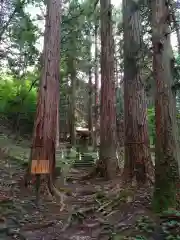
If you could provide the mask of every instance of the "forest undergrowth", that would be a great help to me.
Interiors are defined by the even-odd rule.
[[[153,213],[151,209],[151,199],[153,188],[145,187],[138,189],[135,187],[123,185],[120,176],[112,181],[105,181],[100,178],[93,179],[86,181],[82,181],[81,177],[87,174],[88,169],[84,169],[77,166],[71,169],[68,174],[66,184],[62,183],[61,178],[57,178],[56,185],[62,192],[62,197],[61,201],[44,194],[40,196],[39,204],[37,207],[35,189],[32,187],[25,188],[23,181],[24,173],[26,169],[26,165],[23,160],[23,156],[25,156],[25,148],[22,141],[17,144],[11,139],[5,140],[5,135],[1,135],[1,143],[3,138],[6,142],[6,148],[1,144],[0,187],[0,239],[23,239],[34,240],[39,239],[50,240],[55,239],[68,240],[72,239],[83,240],[88,240],[95,239],[101,240],[140,239],[180,239],[180,212],[174,210],[170,210],[160,215]],[[28,152],[28,144],[26,149]]]

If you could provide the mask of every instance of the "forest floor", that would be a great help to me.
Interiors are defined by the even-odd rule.
[[[28,159],[29,153],[29,143],[24,141],[15,142],[14,140],[1,133],[0,138],[1,159],[0,166],[0,239],[5,240],[11,239],[30,240],[98,240],[144,239],[180,239],[177,235],[173,238],[172,233],[168,236],[172,238],[165,238],[165,235],[161,235],[159,226],[160,218],[151,212],[151,199],[152,189],[148,188],[137,189],[134,187],[124,188],[121,184],[120,178],[117,178],[112,181],[108,181],[98,178],[87,181],[80,180],[83,175],[87,173],[87,169],[72,169],[69,174],[67,185],[63,187],[65,192],[69,192],[68,196],[64,195],[65,208],[61,211],[61,202],[53,200],[47,196],[42,195],[38,207],[35,202],[35,192],[33,188],[25,188],[22,183],[25,171],[23,161]],[[180,232],[179,222],[174,229],[176,233]]]

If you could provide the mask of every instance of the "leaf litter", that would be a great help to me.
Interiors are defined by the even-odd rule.
[[[67,183],[63,190],[67,195],[65,198],[65,207],[63,211],[60,211],[60,203],[48,199],[47,196],[41,195],[39,206],[38,208],[35,203],[35,190],[23,187],[21,183],[25,172],[24,166],[10,157],[2,157],[0,168],[0,239],[9,240],[7,239],[48,240],[58,239],[63,240],[106,240],[115,239],[113,240],[128,239],[153,239],[153,228],[148,226],[149,223],[142,219],[145,215],[156,224],[159,220],[152,212],[150,208],[151,199],[153,188],[145,188],[137,189],[131,186],[124,186],[119,177],[109,182],[102,179],[94,179],[86,181],[81,181],[81,177],[84,173],[84,170],[75,168],[70,171]],[[136,238],[141,235],[144,238]]]

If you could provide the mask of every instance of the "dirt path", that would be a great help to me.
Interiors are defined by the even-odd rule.
[[[77,180],[72,180],[66,187],[71,194],[71,196],[67,196],[65,200],[66,207],[63,212],[60,211],[61,203],[51,201],[53,200],[43,196],[42,195],[38,209],[35,203],[35,195],[33,189],[25,189],[21,184],[24,174],[24,170],[21,165],[16,162],[9,159],[2,159],[0,167],[0,232],[0,239],[23,239],[34,240],[38,239],[51,240],[55,239],[66,240],[76,240],[108,239],[113,232],[113,225],[123,221],[123,225],[119,224],[119,229],[124,228],[124,223],[127,227],[128,220],[132,224],[134,220],[123,210],[114,209],[102,207],[103,192],[108,190],[112,184],[97,179],[95,182],[80,182]],[[81,174],[80,170],[74,170],[71,174],[71,178],[75,179]],[[142,215],[145,211],[137,207],[133,206],[137,215]]]
[[[136,224],[136,220],[141,216],[147,214],[147,209],[143,206],[143,202],[147,198],[137,199],[132,203],[131,192],[124,192],[118,199],[114,199],[114,201],[105,200],[105,193],[109,192],[116,184],[111,182],[107,183],[99,179],[89,182],[80,182],[76,179],[83,173],[79,170],[74,170],[71,174],[72,181],[65,187],[71,194],[71,196],[67,196],[65,200],[66,207],[62,213],[60,210],[61,204],[57,202],[53,202],[52,199],[48,200],[48,198],[43,196],[42,195],[38,209],[35,203],[35,195],[33,189],[26,189],[22,186],[21,182],[24,175],[24,170],[21,165],[16,162],[9,159],[1,160],[0,171],[0,239],[20,239],[35,240],[39,239],[50,240],[96,240],[103,240],[114,239],[115,233],[121,232],[131,228]],[[149,200],[144,203],[147,207]],[[138,197],[142,195],[139,193]]]
[[[35,203],[35,194],[34,189],[27,189],[23,186],[22,181],[24,175],[23,160],[24,156],[28,155],[29,148],[21,143],[17,146],[11,141],[0,137],[0,146],[5,146],[5,154],[1,151],[0,172],[0,239],[5,240],[19,239],[20,240],[101,240],[114,240],[129,239],[133,240],[158,239],[166,239],[164,234],[161,233],[161,229],[155,230],[159,223],[159,218],[152,213],[150,208],[152,189],[145,188],[139,189],[126,188],[120,184],[121,181],[119,177],[112,182],[103,181],[102,179],[94,179],[90,181],[80,181],[80,176],[85,173],[83,169],[72,169],[69,178],[68,184],[62,188],[62,183],[59,184],[57,179],[57,187],[66,192],[64,201],[65,205],[65,209],[60,212],[61,206],[60,201],[55,201],[42,194],[38,208]],[[176,222],[177,226],[176,225],[177,235],[180,231],[180,223]],[[176,234],[174,239],[179,239]]]

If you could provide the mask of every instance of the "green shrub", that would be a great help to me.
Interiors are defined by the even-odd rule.
[[[15,128],[21,132],[19,133],[26,134],[31,133],[33,128],[35,112],[36,110],[36,96],[37,96],[35,87],[33,88],[29,91],[31,83],[31,81],[29,80],[20,80],[14,79],[10,76],[6,75],[0,77],[0,113],[1,117],[5,117],[12,125]]]

